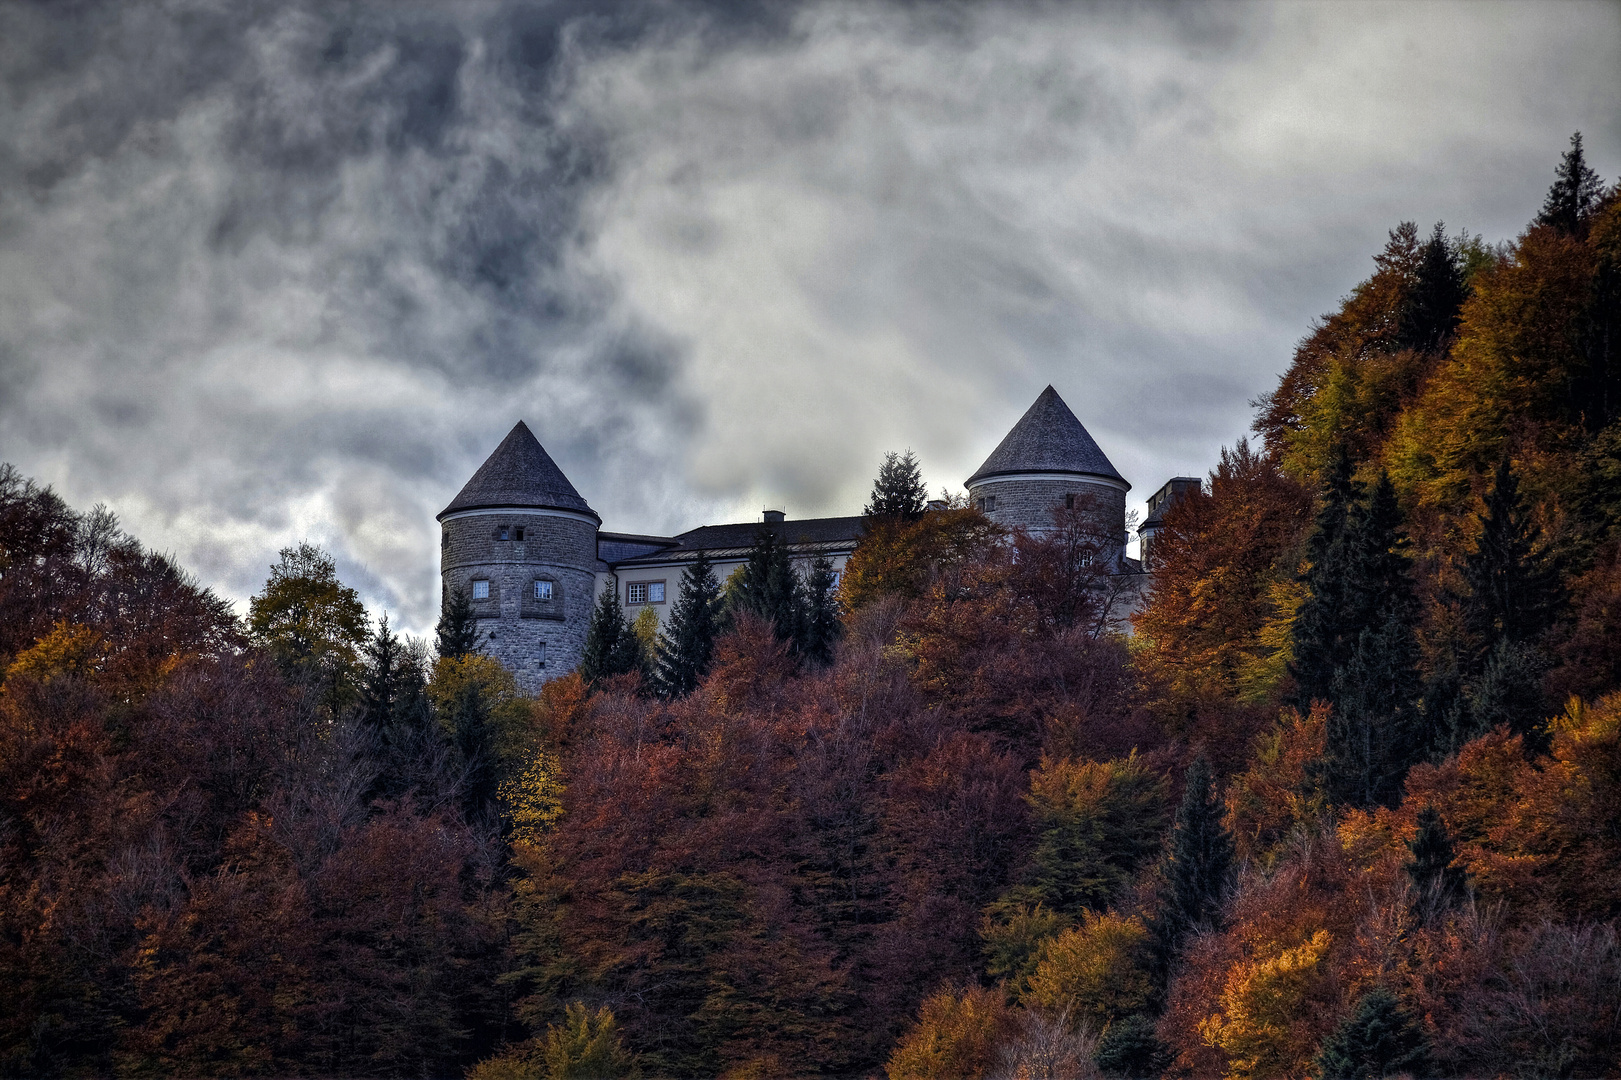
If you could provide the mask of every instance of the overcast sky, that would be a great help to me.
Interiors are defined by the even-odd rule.
[[[1337,306],[1402,219],[1510,240],[1536,212],[1572,131],[1584,132],[1590,162],[1610,182],[1621,176],[1621,4],[1076,4],[271,4],[221,3],[0,5],[0,455],[82,507],[104,501],[147,545],[172,552],[205,583],[242,602],[261,585],[278,548],[308,537],[330,549],[371,608],[420,633],[437,617],[437,527],[433,519],[517,419],[524,419],[610,529],[660,533],[786,508],[790,517],[858,513],[884,450],[916,449],[932,488],[958,488],[1047,383],[1054,384],[1143,500],[1170,475],[1203,473],[1250,426],[1252,399],[1271,388],[1313,318]]]

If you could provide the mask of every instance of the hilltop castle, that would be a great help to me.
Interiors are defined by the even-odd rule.
[[[662,621],[676,595],[683,569],[702,552],[713,561],[722,580],[742,563],[760,531],[770,531],[785,543],[802,572],[816,556],[825,556],[841,571],[862,533],[861,516],[790,520],[780,511],[766,511],[761,522],[701,526],[671,537],[610,532],[521,420],[437,518],[441,525],[441,573],[443,594],[460,587],[470,597],[484,649],[512,669],[525,692],[579,665],[594,602],[603,590],[614,590],[630,612],[651,605]],[[1118,537],[1120,572],[1141,573],[1142,565],[1123,556],[1127,537],[1125,499],[1130,487],[1054,389],[1049,385],[966,484],[971,504],[1000,525],[1038,532],[1051,526],[1053,507],[1078,504],[1097,516],[1100,533]],[[1159,512],[1192,481],[1176,477],[1150,500],[1150,516],[1139,531],[1145,551],[1159,526]]]

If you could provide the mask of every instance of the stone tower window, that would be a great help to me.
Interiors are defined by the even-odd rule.
[[[544,580],[536,580],[533,584],[533,593],[536,600],[548,601],[552,599],[553,582]]]
[[[472,599],[479,600],[484,600],[489,598],[490,594],[490,584],[488,580],[475,580],[472,584]]]
[[[510,540],[510,531],[509,527],[504,526],[499,529],[498,539],[503,541]]]
[[[537,666],[543,668],[546,666],[546,643],[543,641],[537,645]]]
[[[1065,496],[1065,505],[1066,509],[1074,510],[1076,497],[1074,493],[1067,493]]]
[[[524,541],[524,529],[521,527],[517,527],[515,533],[515,540],[519,542]]]

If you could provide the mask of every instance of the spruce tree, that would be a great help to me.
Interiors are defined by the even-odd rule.
[[[497,774],[494,746],[494,735],[489,704],[477,679],[468,679],[451,703],[447,720],[462,769],[461,798],[464,819],[471,824],[488,825],[496,819]]]
[[[439,656],[445,659],[459,658],[477,650],[477,629],[470,599],[462,588],[456,587],[451,590],[442,607],[441,617],[437,626],[436,648]]]
[[[1405,864],[1404,869],[1417,895],[1416,907],[1424,920],[1452,907],[1465,898],[1467,885],[1464,870],[1454,865],[1455,852],[1450,836],[1438,811],[1432,806],[1425,806],[1418,815],[1416,836],[1408,845],[1413,860]]]
[[[874,484],[870,500],[863,510],[863,515],[869,518],[901,520],[914,520],[922,516],[927,504],[927,489],[922,479],[919,463],[909,448],[903,455],[892,451],[886,455]]]
[[[799,647],[802,654],[817,664],[825,665],[831,662],[835,645],[843,630],[836,590],[836,577],[831,561],[820,555],[813,563],[805,586],[806,610]]]
[[[1131,1078],[1161,1076],[1175,1056],[1158,1037],[1154,1018],[1141,1012],[1121,1018],[1109,1025],[1099,1039],[1093,1060],[1104,1076]]]
[[[1345,527],[1341,614],[1343,660],[1334,666],[1327,699],[1332,706],[1323,757],[1312,766],[1316,781],[1331,802],[1356,806],[1391,805],[1398,800],[1405,775],[1426,754],[1432,740],[1418,703],[1421,695],[1416,629],[1419,613],[1400,530],[1402,517],[1389,476],[1382,474],[1365,503],[1354,507]]]
[[[1233,840],[1223,822],[1224,807],[1214,784],[1210,764],[1202,753],[1187,768],[1183,795],[1161,868],[1157,909],[1151,921],[1157,969],[1163,975],[1190,935],[1217,929],[1221,908],[1233,883],[1235,856]]]
[[[1462,267],[1457,251],[1444,235],[1444,223],[1437,223],[1430,238],[1421,248],[1416,277],[1402,312],[1399,338],[1403,346],[1422,352],[1439,351],[1450,338],[1458,323],[1460,311],[1466,296]]]
[[[683,572],[679,595],[659,640],[657,663],[657,683],[660,693],[668,697],[682,697],[692,692],[709,671],[712,661],[720,614],[721,590],[709,557],[701,551],[698,556]]]
[[[1343,443],[1335,447],[1325,474],[1323,500],[1306,553],[1310,566],[1303,579],[1308,591],[1291,629],[1292,658],[1288,669],[1296,681],[1292,702],[1304,711],[1316,700],[1329,700],[1335,670],[1344,655],[1344,642],[1348,619],[1346,609],[1346,533],[1351,511],[1361,494],[1361,486],[1354,481],[1351,459]]]
[[[739,585],[738,604],[744,610],[751,611],[772,624],[777,638],[797,645],[802,639],[806,614],[804,588],[790,561],[787,544],[772,530],[762,528],[750,550]]]
[[[1314,1062],[1316,1075],[1323,1080],[1374,1080],[1404,1074],[1414,1077],[1426,1077],[1430,1070],[1430,1046],[1422,1028],[1389,990],[1377,986],[1362,995],[1350,1015],[1325,1039]]]
[[[400,641],[390,630],[386,611],[363,647],[363,664],[361,676],[361,724],[373,740],[381,739],[387,728],[392,724],[399,683]]]
[[[1475,550],[1466,556],[1462,569],[1468,591],[1463,604],[1464,625],[1475,645],[1474,670],[1478,670],[1500,641],[1523,643],[1538,641],[1556,618],[1562,598],[1557,569],[1539,550],[1539,533],[1520,494],[1519,485],[1507,456],[1500,461],[1480,519],[1480,535]]]
[[[579,671],[589,686],[594,686],[607,678],[643,670],[646,662],[641,642],[626,616],[615,589],[604,590],[594,609],[588,628]]]
[[[1591,213],[1598,203],[1603,191],[1603,185],[1595,171],[1586,165],[1580,131],[1571,136],[1569,150],[1564,154],[1556,171],[1556,180],[1547,193],[1544,205],[1536,220],[1537,225],[1551,226],[1568,235],[1583,235]]]

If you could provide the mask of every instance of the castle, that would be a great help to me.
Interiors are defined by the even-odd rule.
[[[483,648],[513,670],[521,689],[532,694],[548,678],[573,670],[580,661],[593,607],[602,591],[614,590],[630,614],[650,605],[663,621],[678,592],[682,572],[701,552],[710,558],[722,580],[744,561],[762,530],[777,535],[803,573],[817,556],[825,556],[840,572],[862,534],[862,516],[790,520],[780,511],[767,511],[759,522],[702,526],[670,537],[610,532],[521,420],[440,514],[442,595],[460,587],[470,599]],[[1142,573],[1141,563],[1125,558],[1127,483],[1052,386],[1048,386],[966,484],[970,503],[1000,525],[1037,532],[1051,527],[1054,507],[1081,505],[1103,535],[1118,537],[1117,567],[1122,574]],[[1150,499],[1150,515],[1139,531],[1145,553],[1159,527],[1161,511],[1197,481],[1176,477]]]

